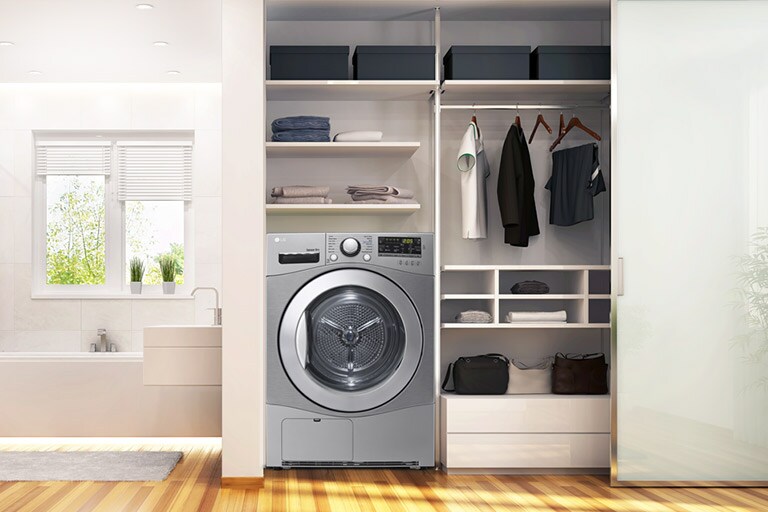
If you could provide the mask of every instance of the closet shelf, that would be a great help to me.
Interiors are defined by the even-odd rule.
[[[442,392],[440,396],[447,400],[470,400],[483,399],[504,401],[505,400],[530,400],[534,399],[549,400],[557,399],[562,400],[611,400],[611,394],[593,395],[586,394],[584,395],[571,395],[555,394],[551,393],[547,394],[512,394],[490,395],[460,395],[453,393],[448,393]]]
[[[266,204],[266,211],[268,215],[285,215],[304,214],[327,215],[384,214],[390,214],[409,215],[417,212],[420,208],[420,204],[390,204],[384,205],[364,204]]]
[[[407,158],[413,155],[420,147],[420,142],[266,142],[266,154],[268,158],[344,158],[367,157],[400,157]]]
[[[610,323],[569,323],[565,322],[561,323],[557,322],[545,323],[521,323],[490,323],[486,324],[476,323],[442,323],[441,326],[444,329],[610,329]]]
[[[523,103],[564,100],[572,102],[587,101],[595,103],[600,102],[610,94],[610,80],[446,80],[442,85],[443,92],[442,97],[442,102],[460,101],[480,101],[505,100]]]
[[[501,294],[497,297],[501,300],[583,300],[586,296],[582,294]]]
[[[606,271],[610,270],[610,265],[443,265],[442,270],[447,272],[454,271],[459,271],[463,272],[470,271],[491,271],[495,270],[506,271],[581,271],[585,270],[600,271]]]
[[[424,101],[428,100],[431,92],[438,89],[439,85],[438,81],[409,81],[387,80],[364,81],[350,80],[327,81],[267,80],[266,85],[267,100],[287,101],[356,101],[375,100]]]
[[[496,296],[493,294],[441,294],[441,300],[493,300]]]

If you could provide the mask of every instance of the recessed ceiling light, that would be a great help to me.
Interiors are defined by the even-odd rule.
[[[29,73],[31,75],[41,75],[43,74],[42,71],[36,70],[30,70]]]
[[[4,47],[14,46],[15,43],[14,43],[10,41],[0,41],[0,46],[6,46]]]
[[[164,47],[169,46],[169,43],[165,41],[155,41],[153,44],[154,46],[159,47]]]
[[[181,73],[180,71],[176,70],[170,70],[166,72],[169,75],[180,75]]]
[[[151,4],[141,3],[143,4],[137,4],[136,7],[137,9],[142,10],[150,10],[154,8],[155,7]]]

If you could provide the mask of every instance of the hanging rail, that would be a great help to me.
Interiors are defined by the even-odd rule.
[[[592,104],[580,105],[562,105],[544,104],[540,105],[536,104],[530,104],[510,105],[506,104],[502,105],[464,104],[457,104],[455,105],[441,105],[439,109],[446,110],[571,110],[594,109],[606,109],[611,108],[607,105],[596,105]]]

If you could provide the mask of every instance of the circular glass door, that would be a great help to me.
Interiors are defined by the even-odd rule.
[[[280,326],[278,343],[282,362],[288,376],[300,392],[319,405],[330,409],[349,412],[373,409],[386,403],[402,391],[414,375],[420,361],[423,344],[422,330],[418,315],[408,296],[391,281],[373,272],[354,269],[345,269],[324,274],[307,283],[294,297],[287,307]]]

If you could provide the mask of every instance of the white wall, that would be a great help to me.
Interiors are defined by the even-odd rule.
[[[155,324],[212,323],[212,313],[204,309],[213,306],[213,294],[202,292],[196,300],[31,300],[32,254],[32,226],[33,130],[194,130],[195,137],[193,186],[195,281],[196,286],[215,286],[221,290],[221,87],[217,84],[0,84],[0,351],[86,351],[90,343],[96,341],[96,328],[107,328],[110,341],[116,343],[121,351],[142,351],[142,327]]]

